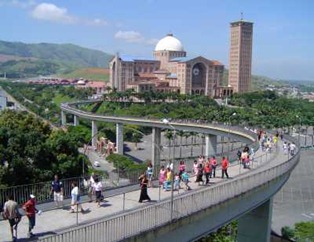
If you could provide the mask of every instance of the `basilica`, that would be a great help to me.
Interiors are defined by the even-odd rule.
[[[118,91],[124,91],[128,89],[133,89],[137,92],[155,91],[156,92],[174,92],[182,94],[192,94],[205,95],[211,97],[216,97],[229,96],[232,92],[232,88],[229,86],[222,87],[224,67],[219,61],[214,60],[210,60],[202,56],[198,56],[192,57],[188,56],[181,42],[170,33],[157,43],[153,52],[153,58],[140,58],[116,54],[110,62],[110,86]]]

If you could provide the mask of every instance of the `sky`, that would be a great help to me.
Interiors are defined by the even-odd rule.
[[[171,33],[181,41],[188,56],[203,56],[209,59],[221,61],[228,69],[230,37],[230,22],[240,20],[242,12],[243,19],[254,23],[252,74],[265,76],[277,79],[300,80],[314,80],[314,0],[186,0],[43,0],[0,0],[0,40],[30,43],[71,43],[86,47],[100,50],[112,54],[118,53],[146,57],[152,57],[152,53],[157,42],[167,34]]]

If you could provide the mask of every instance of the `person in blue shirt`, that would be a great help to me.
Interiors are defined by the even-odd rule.
[[[53,193],[54,200],[56,207],[59,207],[61,205],[62,208],[63,204],[63,185],[61,181],[59,180],[58,175],[55,175],[54,177],[54,181],[52,181],[51,186],[51,196]]]

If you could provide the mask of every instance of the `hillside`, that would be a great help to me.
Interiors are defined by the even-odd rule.
[[[112,55],[99,51],[86,48],[71,44],[53,44],[47,43],[33,44],[29,44],[18,42],[14,42],[0,41],[0,76],[6,73],[8,78],[17,78],[41,75],[48,75],[60,73],[68,73],[78,68],[87,67],[107,67],[110,59]]]
[[[268,85],[279,86],[283,86],[285,85],[284,81],[279,81],[265,76],[255,75],[252,74],[252,91],[265,90],[265,89]],[[228,69],[226,69],[224,70],[223,81],[223,85],[228,85],[228,79],[229,73]]]
[[[60,75],[61,78],[66,78],[77,79],[81,78],[85,79],[98,81],[102,81],[106,82],[109,81],[109,69],[101,68],[97,68],[93,67],[91,68],[86,68],[78,69],[72,72],[68,73],[64,75]]]

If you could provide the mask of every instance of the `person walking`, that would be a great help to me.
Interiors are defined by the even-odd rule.
[[[89,202],[92,202],[93,201],[92,197],[94,192],[94,186],[95,182],[94,178],[95,174],[93,173],[92,173],[89,179],[88,184],[89,182],[88,187],[88,192]]]
[[[212,156],[211,160],[210,161],[212,168],[212,177],[215,178],[216,173],[217,161],[215,157],[216,156]]]
[[[139,203],[142,203],[144,199],[145,200],[148,200],[149,203],[151,200],[149,196],[148,195],[147,190],[148,180],[146,174],[144,174],[139,177],[140,185],[141,192],[140,193]]]
[[[200,184],[204,185],[203,176],[203,165],[200,163],[198,166],[198,171],[196,181],[198,184],[198,185],[202,185]]]
[[[173,180],[173,172],[169,169],[171,168],[167,168],[166,173],[166,180],[164,182],[164,190],[166,191],[168,191],[172,188],[171,187]]]
[[[18,206],[17,202],[14,201],[13,195],[9,195],[7,198],[7,200],[4,205],[3,210],[3,218],[8,220],[10,226],[10,230],[12,238],[12,241],[16,241],[17,239],[17,228],[18,224],[21,220],[21,214],[19,213]],[[15,234],[14,236],[14,232],[15,230]]]
[[[103,199],[102,194],[102,184],[98,177],[96,177],[94,181],[93,189],[94,189],[96,197],[96,202],[98,205],[98,207],[100,207],[100,203]]]
[[[74,213],[76,209],[80,209],[81,214],[82,213],[86,212],[85,211],[82,206],[80,202],[80,196],[79,189],[76,182],[72,182],[71,187],[72,187],[71,194],[71,208],[70,212],[73,213]]]
[[[152,183],[153,171],[153,166],[151,162],[149,162],[147,168],[146,173],[148,181],[148,187],[152,187]]]
[[[211,177],[211,173],[212,171],[210,161],[207,161],[205,164],[204,169],[206,181],[205,183],[206,185],[209,184],[209,178]]]
[[[159,174],[159,185],[163,186],[166,179],[166,174],[167,172],[164,166],[162,164]]]
[[[181,160],[179,164],[179,176],[181,180],[181,175],[182,175],[186,168],[185,164],[183,160]]]
[[[54,200],[56,207],[63,206],[63,185],[61,181],[59,179],[57,174],[56,176],[55,174],[54,179],[51,184],[51,195],[53,195],[54,199]]]
[[[36,207],[36,204],[35,195],[31,194],[30,197],[30,198],[22,207],[25,212],[29,222],[28,235],[27,233],[28,238],[30,238],[34,236],[33,232],[32,234],[32,230],[35,226],[36,222],[36,214],[38,211]]]
[[[186,191],[187,190],[191,190],[190,186],[188,185],[189,181],[189,176],[187,172],[185,171],[184,171],[181,176],[182,180],[183,184],[184,183]]]
[[[198,161],[196,160],[194,160],[193,167],[193,171],[196,178],[195,177],[195,182],[197,182],[198,166],[199,168],[198,163]]]
[[[222,168],[222,177],[223,179],[225,174],[228,179],[229,177],[227,170],[229,165],[229,162],[227,158],[225,157],[223,157],[222,160],[221,164]]]

